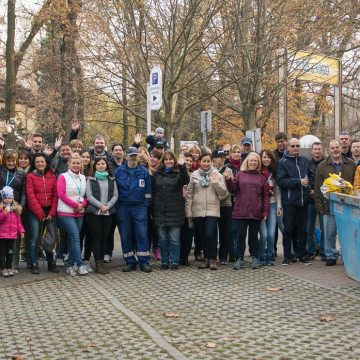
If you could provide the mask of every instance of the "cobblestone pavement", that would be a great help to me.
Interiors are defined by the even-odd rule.
[[[83,277],[58,276],[19,284],[6,284],[7,279],[0,279],[0,359],[9,359],[18,354],[27,359],[223,359],[360,359],[360,284],[348,279],[343,275],[344,285],[340,281],[333,285],[329,282],[324,287],[302,275],[304,266],[297,264],[290,266],[292,272],[283,270],[279,267],[251,270],[250,265],[239,271],[232,270],[230,265],[220,267],[218,271],[198,270],[194,261],[190,268],[182,268],[178,271],[161,271],[158,261],[149,275],[138,271],[125,274],[120,267],[112,268],[109,275],[91,275]],[[306,266],[306,272],[317,271],[316,266],[324,266],[318,261],[312,269]],[[338,271],[343,271],[338,264]]]

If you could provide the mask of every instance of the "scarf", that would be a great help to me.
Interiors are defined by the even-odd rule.
[[[169,168],[165,168],[164,172],[165,170],[165,173],[168,173],[172,171],[173,169],[173,167]]]
[[[236,170],[240,167],[241,163],[241,159],[237,160],[234,160],[234,159],[230,157],[229,160],[229,162],[233,165]]]
[[[271,175],[272,177],[272,172],[270,172],[267,168],[263,167],[261,169],[261,173],[266,177],[267,181]]]
[[[95,177],[100,180],[103,180],[107,178],[109,174],[107,171],[102,172],[96,171],[95,173]]]
[[[206,172],[203,171],[201,167],[198,170],[199,173],[201,177],[200,183],[199,181],[200,186],[204,187],[208,187],[210,185],[210,181],[209,176],[212,171],[213,171],[213,167],[209,167],[211,168]]]

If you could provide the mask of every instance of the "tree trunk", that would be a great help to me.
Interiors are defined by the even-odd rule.
[[[122,100],[124,105],[123,110],[123,144],[125,148],[125,149],[129,147],[129,132],[128,121],[129,123],[128,114],[126,108],[128,104],[127,99],[127,84],[124,73],[123,75],[122,84]],[[124,68],[123,71],[125,71]]]

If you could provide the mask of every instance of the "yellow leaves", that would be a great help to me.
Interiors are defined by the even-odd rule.
[[[322,316],[318,319],[323,322],[327,322],[334,321],[336,316],[335,315],[332,315],[328,316]]]
[[[179,316],[179,314],[176,314],[164,313],[163,316],[169,318],[178,318]]]
[[[267,291],[273,292],[277,292],[283,289],[284,288],[278,287],[269,287],[268,286]]]
[[[216,346],[216,344],[212,342],[207,342],[205,346],[208,348],[215,348]]]
[[[231,342],[235,340],[235,338],[224,337],[223,340],[226,341]]]

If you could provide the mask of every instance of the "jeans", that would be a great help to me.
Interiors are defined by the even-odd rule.
[[[227,259],[229,251],[229,230],[231,218],[232,211],[232,207],[231,206],[228,206],[224,207],[220,207],[220,217],[218,221],[219,239],[219,260],[227,261]]]
[[[57,245],[57,249],[56,254],[57,252],[57,258],[61,258],[62,259],[64,258],[64,254],[68,253],[68,246],[69,241],[68,236],[65,229],[59,219],[59,218],[58,214],[56,217],[56,221],[59,229],[59,234],[60,234],[59,238],[59,242]]]
[[[193,219],[197,230],[198,230],[204,252],[204,258],[211,260],[217,260],[217,227],[218,217],[209,216],[207,217],[197,217]]]
[[[162,264],[167,264],[168,266],[169,260],[170,256],[170,261],[172,265],[179,265],[180,247],[180,243],[181,227],[176,227],[158,226],[157,228],[158,232],[159,242],[161,253],[161,260]]]
[[[336,241],[337,229],[334,215],[324,215],[323,217],[324,229],[324,246],[325,256],[329,259],[337,260],[338,258],[338,251],[336,247]]]
[[[283,235],[284,257],[286,259],[291,259],[291,251],[292,239],[295,225],[296,223],[297,229],[297,243],[297,254],[299,258],[304,258],[306,255],[307,228],[308,209],[308,204],[298,207],[294,206],[283,206],[283,212],[284,230]]]
[[[309,203],[308,207],[308,211],[307,234],[307,252],[310,254],[315,255],[316,253],[316,243],[317,245],[315,234],[315,228],[316,216],[318,215],[319,219],[321,235],[320,246],[320,255],[324,255],[324,231],[323,216],[321,213],[317,213],[315,207],[314,203]]]
[[[237,234],[238,232],[237,255],[239,259],[243,259],[245,251],[247,230],[249,227],[249,232],[248,241],[250,256],[258,258],[258,251],[259,245],[258,236],[261,220],[251,219],[236,219],[238,227]]]
[[[40,228],[44,230],[48,222],[49,221],[45,221],[42,224],[35,214],[29,209],[28,220],[29,218],[30,235],[30,239],[29,252],[28,256],[30,257],[28,261],[32,264],[37,264],[37,246],[40,234]],[[52,263],[54,261],[52,252],[46,252],[46,258],[48,263]],[[47,216],[51,208],[43,208],[46,216]],[[55,218],[53,220],[55,223]]]
[[[260,226],[259,254],[259,259],[271,258],[273,254],[274,246],[275,233],[276,221],[277,203],[270,203],[270,212],[269,216],[267,220],[262,220]]]
[[[229,246],[228,244],[229,255],[233,255],[235,256],[237,252],[237,244],[238,238],[237,229],[238,227],[236,219],[232,219],[231,217],[229,225]]]
[[[59,216],[59,220],[61,225],[62,225],[66,232],[69,240],[68,246],[69,250],[68,267],[73,267],[75,262],[79,268],[83,263],[81,254],[80,241],[80,232],[82,227],[83,221],[83,216],[76,217],[70,216]]]

